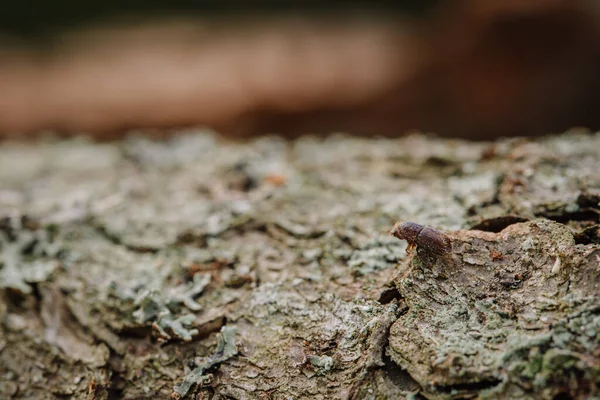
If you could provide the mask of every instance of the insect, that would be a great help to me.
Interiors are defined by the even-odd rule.
[[[407,253],[409,253],[418,246],[428,252],[439,255],[447,253],[451,250],[451,243],[449,238],[443,233],[433,228],[424,226],[413,222],[400,222],[395,224],[391,231],[388,233],[401,240],[405,240],[408,242]]]

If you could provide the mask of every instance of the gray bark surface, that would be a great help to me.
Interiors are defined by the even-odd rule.
[[[137,137],[104,145],[79,139],[33,143],[0,143],[0,398],[54,399],[171,398],[222,399],[455,399],[577,399],[600,398],[600,134],[573,132],[546,138],[475,143],[412,135],[398,139],[370,139],[336,136],[289,141],[266,137],[243,143],[226,141],[206,132],[193,132],[161,143]],[[435,255],[422,246],[406,255],[406,243],[386,234],[399,219],[438,228],[451,240],[451,251]]]

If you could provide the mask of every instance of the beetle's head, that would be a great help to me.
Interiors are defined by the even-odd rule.
[[[422,225],[411,222],[400,222],[395,224],[391,231],[389,233],[393,236],[399,239],[408,241],[410,243],[415,243],[417,237],[423,228]]]

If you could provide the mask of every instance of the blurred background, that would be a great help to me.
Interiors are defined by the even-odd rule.
[[[600,3],[596,0],[485,0],[343,1],[259,2],[168,0],[87,0],[57,0],[49,2],[25,0],[4,5],[0,18],[0,137],[34,137],[51,131],[64,136],[86,132],[100,139],[116,138],[131,130],[142,130],[150,135],[168,135],[179,127],[205,126],[234,137],[273,133],[289,136],[340,131],[366,135],[400,135],[412,130],[479,139],[505,136],[553,133],[574,127],[600,128]]]

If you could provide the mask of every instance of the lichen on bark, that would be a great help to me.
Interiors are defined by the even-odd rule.
[[[145,398],[184,395],[188,398],[560,398],[598,395],[600,352],[600,232],[598,227],[600,211],[600,135],[574,132],[547,138],[476,143],[413,135],[397,139],[361,139],[338,135],[322,138],[306,137],[287,142],[270,136],[243,143],[227,142],[208,132],[191,132],[160,143],[137,137],[109,144],[90,143],[82,139],[0,144],[0,251],[2,298],[0,302],[0,396],[4,398]],[[452,252],[440,258],[419,250],[407,257],[404,244],[385,233],[399,220],[413,221],[445,231],[452,241]]]
[[[431,262],[414,260],[401,271],[396,281],[399,293],[404,297],[410,310],[391,327],[389,353],[393,360],[408,370],[412,377],[419,382],[429,398],[450,398],[477,392],[481,398],[553,398],[564,392],[574,397],[584,398],[597,391],[600,368],[599,358],[600,302],[597,295],[600,285],[600,249],[596,246],[576,245],[571,231],[562,224],[546,220],[535,220],[530,222],[514,224],[499,233],[461,231],[452,235],[453,251],[448,257]]]

